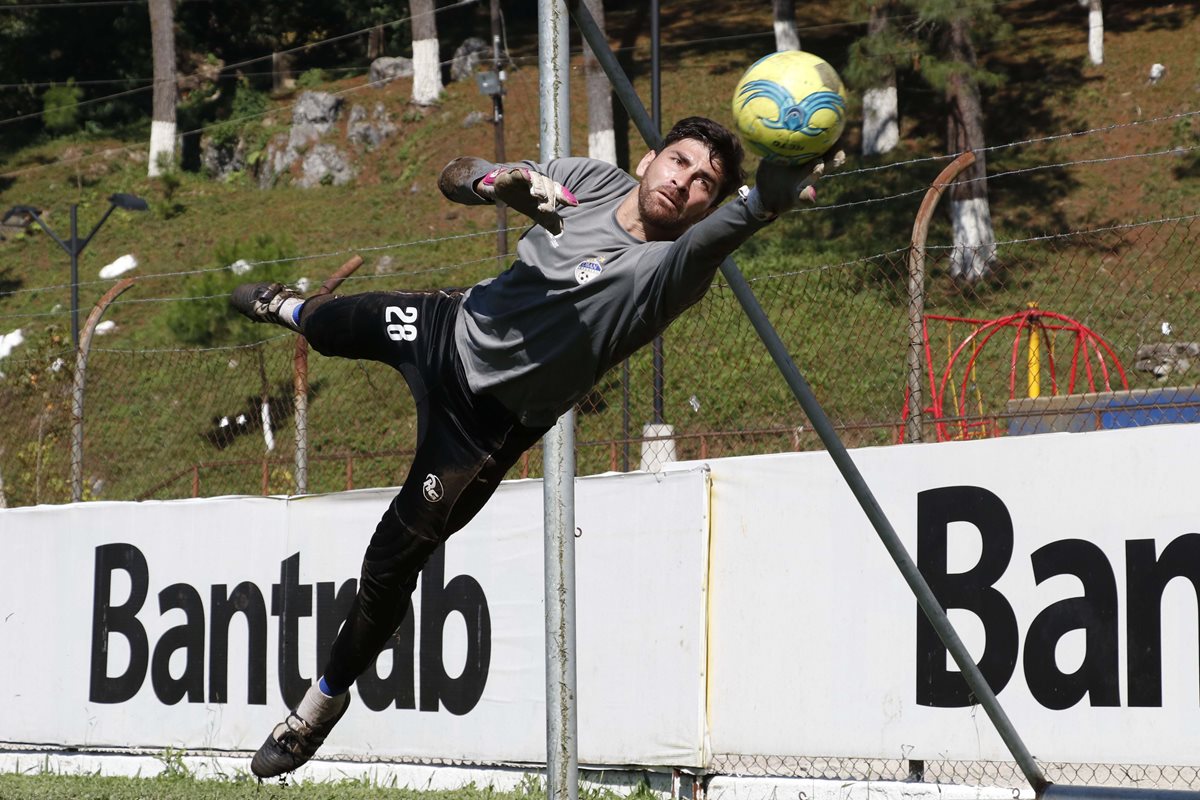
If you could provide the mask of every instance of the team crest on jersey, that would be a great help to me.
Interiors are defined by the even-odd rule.
[[[604,265],[604,259],[601,257],[595,257],[586,259],[580,262],[575,269],[575,276],[578,283],[583,284],[597,276],[603,271]]]

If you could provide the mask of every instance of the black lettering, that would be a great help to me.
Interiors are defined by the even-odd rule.
[[[445,566],[444,546],[438,547],[421,572],[420,707],[422,711],[438,711],[439,703],[454,715],[465,715],[477,704],[484,690],[489,669],[491,640],[490,615],[482,587],[471,576],[459,575],[443,586]],[[443,625],[449,614],[456,611],[462,614],[467,628],[467,653],[462,673],[455,679],[446,674],[443,658]]]
[[[1127,655],[1129,702],[1130,707],[1162,707],[1161,600],[1167,584],[1175,578],[1182,577],[1190,580],[1197,593],[1197,601],[1200,606],[1200,533],[1186,533],[1171,542],[1156,560],[1154,539],[1132,540],[1126,543],[1128,601],[1127,606]]]
[[[145,678],[149,650],[146,632],[136,617],[147,596],[149,580],[147,563],[143,554],[133,544],[113,543],[96,547],[89,694],[90,701],[100,703],[122,703],[137,695]],[[109,636],[115,634],[124,636],[128,643],[130,654],[129,663],[124,673],[113,678],[108,675]],[[131,587],[129,598],[120,606],[111,606],[112,572],[123,569],[129,576]]]
[[[1083,583],[1084,596],[1057,601],[1041,611],[1031,623],[1026,637],[1023,661],[1026,680],[1033,697],[1046,708],[1058,710],[1074,707],[1087,693],[1092,707],[1120,705],[1118,641],[1118,603],[1116,583],[1111,565],[1101,549],[1088,541],[1072,539],[1053,542],[1038,549],[1031,557],[1036,584],[1058,575],[1074,575]],[[1069,632],[1083,628],[1086,637],[1085,656],[1078,670],[1069,674],[1062,673],[1057,666],[1055,655],[1058,641]]]
[[[224,584],[211,586],[211,641],[209,657],[209,702],[224,703],[228,701],[228,655],[229,627],[234,616],[240,613],[245,616],[247,631],[247,703],[253,705],[266,705],[266,662],[267,633],[265,601],[259,588],[251,582],[241,582],[228,595]]]
[[[316,664],[323,670],[328,661],[334,641],[352,606],[356,592],[357,580],[351,579],[344,582],[338,590],[333,582],[321,582],[317,584],[316,653]]]
[[[1016,664],[1019,638],[1015,616],[1006,599],[993,585],[1007,569],[1013,551],[1013,530],[1011,518],[1001,499],[986,489],[970,486],[953,486],[919,492],[917,507],[917,565],[943,607],[969,610],[979,617],[985,629],[985,649],[978,665],[985,679],[995,692],[1000,692],[1010,679]],[[938,707],[958,707],[972,704],[972,694],[961,672],[945,669],[947,650],[918,606],[917,617],[917,671],[916,700],[919,705]],[[951,574],[947,573],[948,529],[951,522],[968,522],[979,530],[982,540],[982,551],[978,564],[966,572]]]
[[[272,616],[279,616],[278,666],[280,691],[286,705],[291,708],[297,706],[312,683],[312,679],[303,677],[299,670],[299,619],[312,616],[312,585],[300,585],[298,578],[300,555],[296,553],[281,563],[280,583],[272,587]]]
[[[386,647],[390,649],[392,662],[391,671],[387,676],[380,676],[377,661],[373,662],[359,678],[356,683],[359,696],[365,706],[374,711],[382,711],[393,705],[398,709],[416,709],[415,684],[415,627],[413,607],[410,597],[407,612],[399,628],[389,640]]]
[[[183,610],[186,618],[183,624],[168,629],[160,638],[155,647],[151,669],[152,684],[156,695],[164,704],[173,705],[186,696],[189,702],[203,702],[205,621],[203,602],[197,590],[188,584],[176,583],[162,590],[158,595],[160,615],[174,609]],[[178,650],[185,650],[183,674],[177,679],[170,674],[170,657]]]

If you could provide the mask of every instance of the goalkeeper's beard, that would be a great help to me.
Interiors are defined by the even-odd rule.
[[[681,217],[681,213],[673,204],[660,202],[654,197],[656,191],[643,181],[639,186],[638,193],[638,210],[644,224],[659,233],[677,236],[689,227],[690,223],[684,221]]]

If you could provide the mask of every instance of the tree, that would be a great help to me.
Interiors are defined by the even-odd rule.
[[[1081,6],[1088,9],[1088,46],[1089,58],[1092,64],[1098,66],[1103,64],[1104,54],[1104,26],[1101,0],[1078,0]]]
[[[896,59],[905,46],[898,41],[891,19],[895,6],[894,0],[868,0],[866,10],[869,15],[867,36],[856,41],[852,46],[847,78],[852,84],[864,87],[862,94],[863,113],[862,132],[862,153],[868,156],[885,154],[895,148],[899,141],[898,104],[896,77]]]
[[[795,0],[772,0],[776,46],[776,51],[795,50],[801,50],[795,18]]]
[[[413,0],[410,4],[413,35],[413,68],[414,72],[412,98],[412,102],[418,105],[432,105],[437,103],[442,90],[441,72],[434,5],[434,0]]]
[[[588,157],[608,162],[615,165],[617,161],[611,88],[608,78],[590,47],[584,44],[584,62],[588,109]],[[585,0],[585,6],[603,35],[605,31],[604,10],[603,0]]]
[[[999,17],[991,0],[895,0],[887,25],[875,29],[853,45],[848,75],[857,86],[876,87],[888,69],[910,68],[932,88],[942,93],[946,104],[946,131],[948,151],[954,153],[970,150],[976,154],[976,162],[951,189],[949,207],[954,236],[950,273],[954,281],[971,286],[989,276],[996,253],[986,182],[984,119],[981,101],[981,88],[994,88],[1002,84],[1002,76],[979,65],[975,50],[978,45],[990,45],[1006,37],[1009,29]],[[900,17],[892,12],[902,10],[905,17],[914,19],[904,27],[892,24]],[[888,0],[872,0],[872,6],[881,6]]]
[[[976,158],[975,162],[950,189],[950,212],[953,228],[954,246],[951,256],[950,276],[953,280],[972,285],[989,276],[996,254],[995,239],[987,193],[984,121],[978,83],[972,73],[977,64],[967,17],[956,15],[950,20],[945,36],[945,51],[950,61],[945,90],[948,108],[947,127],[947,141],[950,152],[974,151]]]
[[[156,177],[173,167],[176,131],[176,75],[173,0],[149,0],[149,6],[153,59],[153,105],[148,170],[149,177]]]

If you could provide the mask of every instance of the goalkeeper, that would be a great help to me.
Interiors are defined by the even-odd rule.
[[[442,172],[438,186],[448,199],[465,204],[504,202],[536,222],[518,241],[516,261],[505,272],[463,291],[375,292],[345,296],[319,295],[307,300],[281,284],[246,284],[233,291],[231,305],[251,319],[283,325],[303,334],[316,351],[328,356],[380,361],[396,368],[406,380],[418,409],[418,443],[408,477],[376,528],[365,554],[356,596],[320,678],[286,719],[275,727],[252,761],[252,772],[264,779],[293,771],[312,757],[349,706],[349,687],[372,662],[401,623],[421,568],[436,548],[480,511],[511,466],[612,367],[652,340],[706,292],[720,263],[749,237],[802,200],[811,200],[824,163],[795,167],[763,162],[754,188],[721,207],[743,182],[743,149],[734,134],[711,120],[690,116],[672,127],[658,151],[647,153],[636,167],[637,180],[607,163],[581,158],[499,165],[472,158],[456,158]]]

